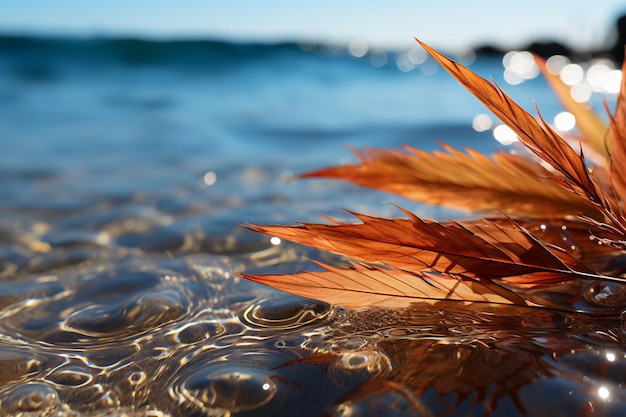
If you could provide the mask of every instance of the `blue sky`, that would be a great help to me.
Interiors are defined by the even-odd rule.
[[[552,38],[582,48],[602,44],[606,39],[617,17],[626,12],[626,3],[622,0],[571,0],[564,2],[541,0],[526,0],[520,3],[498,0],[465,1],[461,0],[399,0],[386,3],[362,0],[312,1],[280,0],[270,1],[234,0],[228,1],[190,0],[1,0],[0,5],[0,32],[105,35],[132,35],[148,37],[215,37],[225,39],[261,41],[295,40],[300,39],[345,43],[356,38],[363,39],[373,46],[390,47],[413,46],[413,36],[417,36],[439,48],[459,49],[478,44],[490,43],[506,47],[513,47],[529,40]]]

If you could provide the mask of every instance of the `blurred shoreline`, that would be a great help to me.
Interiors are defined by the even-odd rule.
[[[624,50],[626,43],[626,14],[616,19],[612,32],[607,40],[606,44],[601,48],[588,50],[578,50],[563,43],[547,39],[538,39],[522,45],[514,49],[528,51],[545,58],[556,55],[561,55],[569,58],[574,61],[585,61],[597,58],[609,58],[619,63],[623,62],[624,58]],[[509,51],[490,44],[483,44],[474,48],[476,55],[502,55]]]
[[[80,52],[81,58],[88,59],[98,53],[106,52],[117,53],[121,59],[131,64],[139,64],[173,58],[178,55],[190,52],[198,52],[199,57],[204,53],[215,48],[227,51],[262,55],[270,50],[298,48],[305,52],[316,51],[333,55],[349,54],[356,57],[379,54],[398,54],[407,51],[371,49],[359,40],[343,45],[297,40],[277,42],[263,42],[232,40],[217,38],[161,38],[121,35],[105,35],[40,34],[9,32],[0,31],[0,53],[15,52],[23,52],[34,50],[46,56],[46,47],[51,42],[56,46],[62,46],[69,51]],[[624,45],[626,45],[626,15],[618,18],[608,36],[604,46],[591,50],[581,50],[557,41],[548,39],[536,39],[513,48],[504,49],[491,43],[474,45],[460,55],[469,54],[477,56],[501,56],[512,50],[528,51],[546,58],[556,55],[566,56],[573,61],[584,61],[599,58],[613,59],[617,63],[624,61]]]

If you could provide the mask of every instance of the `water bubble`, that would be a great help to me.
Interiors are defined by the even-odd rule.
[[[243,323],[254,328],[262,328],[279,330],[292,329],[311,324],[325,319],[330,312],[330,308],[327,304],[304,300],[300,302],[291,297],[282,297],[274,299],[266,299],[251,305],[244,311],[242,319]]]
[[[186,325],[177,330],[175,337],[176,341],[179,343],[189,344],[198,342],[224,333],[225,329],[222,325],[216,322],[194,322]]]
[[[586,300],[597,305],[605,307],[612,307],[614,308],[626,306],[626,286],[623,284],[607,281],[594,281],[588,285],[585,291],[584,296]]]
[[[350,355],[346,355],[342,358],[343,365],[348,369],[357,369],[365,367],[370,363],[370,355],[364,354],[354,354]]]
[[[54,371],[46,377],[46,380],[58,385],[72,387],[80,387],[89,384],[93,378],[89,369],[76,365],[71,365],[67,366],[64,366]]]
[[[142,384],[146,379],[146,373],[142,371],[138,371],[134,372],[128,376],[128,381],[131,386],[134,386]]]
[[[3,395],[0,403],[2,406],[2,411],[6,413],[29,412],[54,412],[59,404],[58,394],[54,388],[44,383],[29,383],[16,388]]]
[[[214,413],[222,412],[231,413],[254,410],[268,404],[276,395],[278,388],[269,371],[249,365],[233,364],[211,363],[200,368],[186,377],[170,391],[170,395],[184,406]]]
[[[93,336],[102,335],[131,335],[163,324],[181,317],[186,310],[177,295],[164,291],[155,291],[136,299],[132,299],[127,302],[122,302],[91,306],[77,311],[66,320],[67,327],[84,334]]]
[[[376,351],[359,351],[355,352],[347,352],[341,355],[337,361],[331,367],[332,376],[339,381],[343,378],[351,379],[360,376],[364,378],[369,378],[372,376],[379,376],[387,374],[392,368],[391,362],[387,355],[382,352]]]

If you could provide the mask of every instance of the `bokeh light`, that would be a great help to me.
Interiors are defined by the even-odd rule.
[[[505,68],[504,77],[507,82],[512,85],[519,84],[526,80],[536,78],[540,72],[539,68],[536,64],[533,56],[530,52],[524,51],[512,51],[505,54],[502,61]]]
[[[416,64],[412,62],[409,57],[408,53],[402,53],[397,56],[395,62],[398,69],[403,72],[408,72],[414,69]]]
[[[214,184],[217,180],[217,176],[215,172],[211,171],[207,172],[206,172],[203,177],[203,182],[205,186],[210,186]]]
[[[590,100],[592,96],[592,89],[588,85],[584,84],[577,84],[571,87],[570,93],[571,97],[577,102],[584,103]]]
[[[554,124],[557,129],[563,131],[568,131],[573,130],[576,124],[576,120],[574,115],[568,112],[564,111],[556,115],[554,119]]]
[[[408,57],[411,62],[416,65],[420,65],[424,63],[427,59],[428,56],[426,52],[423,48],[419,47],[415,47],[410,49],[408,53]]]
[[[606,78],[611,71],[615,69],[613,63],[607,60],[603,60],[592,64],[588,70],[586,75],[586,79],[591,89],[595,92],[604,92],[605,88],[604,87]]]
[[[548,71],[554,75],[558,75],[564,67],[570,63],[569,58],[561,55],[556,55],[549,57],[546,61],[546,67]]]
[[[472,126],[475,131],[480,132],[486,131],[492,128],[493,124],[492,120],[490,116],[486,114],[477,114],[473,119]]]
[[[514,143],[520,141],[517,135],[512,129],[505,125],[499,125],[494,128],[493,133],[494,138],[502,145],[510,145]]]
[[[623,76],[622,71],[618,70],[612,70],[609,74],[608,72],[604,85],[605,91],[610,94],[617,94],[620,92],[620,88]]]
[[[373,66],[377,68],[381,68],[385,66],[388,62],[388,58],[387,53],[383,50],[375,50],[370,52],[369,57],[370,62]]]
[[[368,51],[368,44],[366,40],[361,38],[357,38],[350,41],[348,45],[348,50],[351,55],[358,58],[362,57],[366,55]]]
[[[598,389],[598,395],[600,398],[605,400],[609,398],[610,394],[610,393],[609,389],[603,386]]]
[[[582,81],[584,76],[584,72],[581,66],[577,64],[567,64],[560,71],[559,75],[562,81],[566,84],[570,86],[576,85]]]

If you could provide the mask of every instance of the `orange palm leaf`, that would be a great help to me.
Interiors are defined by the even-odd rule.
[[[329,303],[355,308],[379,306],[399,308],[420,302],[434,303],[440,301],[454,301],[467,303],[502,304],[524,306],[534,305],[513,292],[490,280],[467,279],[444,274],[422,273],[417,274],[405,270],[394,268],[387,269],[372,265],[352,264],[350,268],[337,268],[318,263],[326,271],[320,272],[306,272],[290,275],[260,275],[240,274],[244,278],[270,286],[283,291]]]
[[[523,156],[499,152],[489,157],[468,148],[465,154],[444,144],[443,148],[447,151],[430,153],[406,146],[407,153],[396,150],[368,149],[354,152],[360,160],[360,164],[336,166],[302,174],[302,178],[324,177],[345,180],[359,185],[393,193],[417,201],[430,204],[443,205],[463,210],[480,211],[500,210],[508,215],[543,218],[582,214],[601,219],[602,215],[598,208],[581,195],[573,193],[557,184],[551,179],[555,174]]]
[[[621,199],[626,199],[626,75],[622,77],[621,90],[617,100],[615,114],[611,117],[610,124],[609,147],[611,152],[610,159],[610,168],[612,184]],[[622,70],[623,74],[626,73],[626,61]]]
[[[331,177],[394,193],[423,202],[473,210],[497,210],[513,216],[462,222],[439,223],[422,219],[406,211],[407,218],[387,219],[353,213],[361,223],[303,224],[292,226],[263,226],[247,225],[250,229],[349,257],[368,264],[354,263],[347,269],[320,265],[326,271],[284,275],[241,275],[248,279],[299,295],[352,307],[379,306],[403,306],[418,302],[460,301],[483,304],[535,305],[517,291],[523,287],[565,282],[581,278],[626,282],[618,261],[614,267],[612,260],[624,255],[626,230],[622,199],[626,192],[626,80],[610,125],[609,167],[599,166],[600,175],[591,172],[582,153],[578,153],[541,119],[537,120],[509,98],[500,88],[420,42],[434,58],[517,134],[523,144],[552,168],[547,170],[530,158],[499,153],[490,158],[470,149],[464,153],[444,145],[445,152],[428,153],[406,146],[408,152],[373,150],[358,152],[361,164],[327,168],[302,175],[306,177]],[[598,120],[582,112],[584,134],[599,146]]]
[[[489,108],[493,113],[516,133],[524,145],[557,171],[562,173],[568,186],[577,192],[581,192],[592,202],[602,207],[606,210],[610,210],[603,192],[590,174],[583,155],[577,153],[552,129],[541,119],[541,124],[532,116],[510,98],[496,85],[492,84],[465,67],[449,59],[421,41],[417,40],[433,58],[475,96]]]
[[[407,212],[409,219],[388,219],[358,214],[353,214],[363,223],[357,224],[302,224],[298,226],[247,226],[253,230],[370,263],[378,263],[415,272],[435,272],[477,279],[503,279],[508,282],[522,284],[553,283],[581,276],[602,277],[585,264],[562,248],[543,243],[532,234],[512,220],[491,221],[486,219],[464,223],[453,222],[445,224],[424,220]]]

